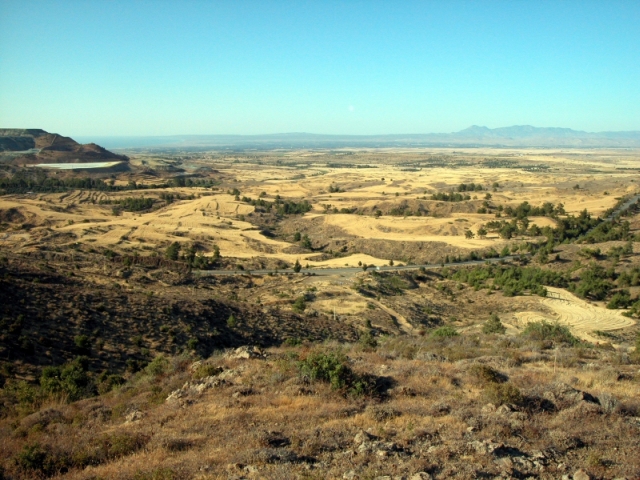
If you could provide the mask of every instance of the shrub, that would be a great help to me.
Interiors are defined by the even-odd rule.
[[[356,375],[347,364],[347,358],[340,353],[328,353],[316,352],[310,354],[307,358],[297,363],[300,373],[303,377],[307,377],[311,381],[323,381],[331,384],[332,389],[337,390],[341,390],[354,396],[371,395],[377,393],[376,383],[375,378],[369,375]]]
[[[486,365],[476,363],[470,368],[469,372],[474,378],[478,380],[482,383],[488,384],[497,383],[503,383],[507,380],[505,376],[496,370]]]
[[[607,304],[607,308],[610,309],[627,308],[632,302],[630,296],[629,290],[622,290],[615,293]]]
[[[368,348],[373,348],[377,347],[378,343],[376,339],[373,335],[370,330],[367,330],[367,331],[359,335],[358,341],[363,347]]]
[[[41,448],[39,444],[33,444],[31,445],[25,445],[22,451],[17,454],[15,458],[15,463],[22,468],[26,470],[42,470],[47,456],[45,451]]]
[[[508,383],[492,383],[485,389],[484,394],[488,401],[496,405],[509,404],[513,404],[517,405],[522,403],[523,399],[522,395],[519,389],[513,385],[507,382]]]
[[[292,305],[292,309],[297,313],[303,313],[306,308],[306,302],[304,296],[301,296],[296,299]]]
[[[152,376],[156,377],[161,375],[165,373],[169,365],[168,361],[163,355],[159,355],[153,359],[145,368],[145,373]]]
[[[103,438],[103,446],[105,449],[107,458],[116,458],[129,455],[142,448],[148,442],[148,437],[141,434],[127,433],[120,433],[107,436]]]
[[[27,415],[33,412],[39,405],[43,399],[41,390],[26,381],[7,380],[0,393],[0,417],[4,416],[6,411],[13,406],[20,414]]]
[[[67,395],[70,401],[74,401],[84,397],[91,396],[95,393],[95,387],[87,372],[87,361],[86,357],[78,357],[73,361],[65,365],[56,367],[50,366],[43,369],[40,379],[40,384],[44,392],[52,394],[62,393]]]
[[[312,381],[322,381],[329,382],[334,389],[339,389],[344,388],[351,373],[350,369],[346,364],[346,359],[342,354],[332,353],[313,353],[304,360],[298,363],[301,375],[308,377]]]
[[[188,340],[187,344],[187,348],[190,350],[196,350],[197,346],[199,342],[197,338],[192,338]]]
[[[301,343],[300,339],[297,337],[289,337],[285,339],[283,343],[287,346],[293,347],[296,346],[300,345]]]
[[[449,338],[454,337],[459,335],[459,333],[452,327],[448,326],[444,326],[436,329],[431,333],[431,336],[435,338]]]
[[[570,330],[566,327],[556,323],[552,324],[544,321],[539,322],[533,322],[529,323],[523,333],[523,335],[533,340],[540,341],[549,341],[555,343],[559,343],[568,344],[574,346],[581,342],[571,334]]]
[[[89,337],[85,335],[79,335],[74,337],[74,342],[77,348],[82,350],[86,350],[88,348],[89,344]]]
[[[504,326],[501,322],[497,314],[492,313],[489,319],[485,323],[482,328],[482,332],[486,334],[494,334],[492,333],[500,334],[504,334],[506,330]]]
[[[228,319],[227,322],[227,326],[231,328],[235,327],[237,325],[237,321],[236,317],[232,314],[231,314]]]
[[[24,446],[22,451],[17,454],[14,458],[15,464],[22,469],[27,471],[36,472],[48,477],[67,470],[71,465],[71,460],[68,455],[53,451],[50,447],[44,448],[37,443],[33,444],[28,444]]]
[[[201,364],[193,371],[192,376],[193,379],[199,379],[220,374],[224,370],[220,367],[209,364]]]
[[[120,375],[115,374],[109,375],[105,373],[98,378],[99,383],[98,386],[98,393],[102,395],[111,391],[115,387],[121,385],[125,383],[125,379]]]

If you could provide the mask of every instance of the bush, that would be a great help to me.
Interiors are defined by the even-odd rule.
[[[120,375],[114,374],[108,375],[106,371],[98,377],[98,393],[102,395],[109,392],[115,387],[121,385],[125,383],[125,379]]]
[[[152,360],[145,368],[145,373],[152,376],[156,377],[161,375],[165,373],[169,365],[169,361],[162,355],[159,355]]]
[[[507,382],[508,383],[492,383],[485,389],[484,394],[487,400],[488,401],[496,405],[509,404],[513,404],[518,405],[522,403],[523,399],[522,395],[519,389],[513,385]]]
[[[42,372],[40,379],[40,384],[44,392],[52,394],[62,393],[67,395],[70,401],[78,400],[95,394],[95,386],[92,381],[87,372],[87,361],[86,357],[78,357],[73,361],[65,365],[57,367],[45,367]]]
[[[111,459],[129,455],[142,448],[148,442],[148,437],[141,434],[127,433],[121,433],[119,434],[114,434],[103,438],[103,446],[106,451],[106,456]]]
[[[82,350],[86,350],[88,348],[89,344],[89,338],[85,335],[79,335],[74,337],[74,342],[77,348]]]
[[[347,364],[347,358],[340,353],[327,353],[317,352],[311,354],[305,359],[297,363],[300,373],[303,377],[307,377],[311,381],[323,381],[331,384],[332,389],[337,390],[341,390],[354,396],[371,395],[377,393],[376,382],[373,376],[367,375],[356,375]]]
[[[496,370],[486,365],[476,363],[470,368],[469,373],[476,379],[485,384],[500,383],[504,383],[507,377]]]
[[[632,302],[630,296],[629,290],[622,290],[617,292],[616,292],[608,303],[607,306],[608,309],[612,309],[627,308]]]
[[[187,348],[190,350],[196,350],[199,340],[196,338],[192,338],[187,341]]]
[[[350,369],[346,364],[346,359],[342,354],[330,353],[313,353],[304,360],[298,363],[301,375],[307,377],[312,381],[322,381],[329,382],[334,389],[340,389],[345,387],[351,373]]]
[[[46,452],[41,448],[39,444],[33,444],[31,445],[25,445],[22,451],[17,454],[15,458],[15,463],[20,467],[26,470],[42,470],[47,456]]]
[[[47,476],[51,476],[68,468],[69,460],[65,457],[60,457],[53,455],[50,451],[43,449],[38,443],[30,445],[25,445],[22,451],[18,453],[14,459],[17,466],[26,471],[39,472]]]
[[[58,473],[67,471],[72,465],[72,461],[67,454],[54,451],[51,447],[44,448],[36,443],[34,444],[28,444],[23,447],[23,450],[14,457],[14,461],[17,466],[26,471],[37,472],[47,477],[53,476]]]
[[[506,330],[504,326],[501,322],[497,314],[492,313],[489,319],[485,323],[482,328],[482,332],[486,334],[504,334]]]
[[[540,322],[532,322],[528,324],[522,335],[537,341],[549,341],[555,343],[570,344],[568,345],[575,346],[581,342],[573,336],[568,328],[557,323],[553,324],[543,321]]]
[[[284,345],[291,347],[297,346],[301,344],[301,340],[297,337],[289,337],[284,340]]]
[[[306,308],[306,301],[303,295],[302,297],[298,297],[292,305],[292,309],[297,313],[303,313]]]
[[[228,319],[227,322],[227,326],[231,328],[235,327],[237,325],[237,321],[236,317],[232,314],[231,314]]]
[[[431,333],[431,336],[435,338],[449,338],[454,337],[459,335],[459,333],[452,327],[448,326],[444,326],[436,329]]]
[[[192,374],[192,378],[196,380],[199,379],[220,374],[224,370],[220,367],[209,364],[201,364],[194,370]]]
[[[373,335],[371,331],[372,330],[367,330],[367,331],[359,335],[358,341],[363,347],[368,348],[374,348],[378,346],[378,343],[376,339]]]

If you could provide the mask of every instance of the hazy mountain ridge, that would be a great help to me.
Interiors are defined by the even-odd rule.
[[[110,148],[148,148],[152,147],[183,148],[329,148],[364,147],[466,146],[543,147],[640,147],[640,131],[588,132],[556,127],[536,127],[529,125],[520,125],[491,129],[485,126],[474,125],[458,132],[448,133],[372,135],[335,135],[300,132],[260,135],[179,135],[148,137],[79,137],[85,140],[96,140]]]

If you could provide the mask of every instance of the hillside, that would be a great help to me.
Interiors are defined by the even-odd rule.
[[[0,159],[8,160],[15,165],[20,165],[44,163],[81,163],[108,160],[128,161],[128,157],[115,154],[94,143],[80,144],[71,138],[39,129],[0,129]]]

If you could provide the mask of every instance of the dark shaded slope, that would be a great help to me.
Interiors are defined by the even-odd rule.
[[[160,286],[144,274],[150,270],[136,265],[129,269],[108,272],[108,276],[118,278],[129,277],[129,286],[96,284],[77,270],[71,261],[69,271],[60,273],[65,268],[28,258],[15,257],[0,270],[0,291],[2,295],[0,306],[0,361],[19,365],[24,374],[33,373],[41,366],[62,364],[78,355],[88,355],[92,369],[122,370],[141,366],[159,353],[176,354],[184,350],[195,350],[206,357],[215,350],[243,345],[271,346],[279,344],[287,338],[298,338],[319,341],[327,337],[345,340],[355,338],[352,328],[324,317],[309,318],[273,309],[265,311],[257,307],[231,301],[221,301],[213,298],[219,287],[220,298],[227,298],[222,281],[206,281],[206,290],[198,290],[188,274],[155,270],[156,274],[182,278],[181,285]],[[232,314],[237,320],[236,326],[227,322]]]

